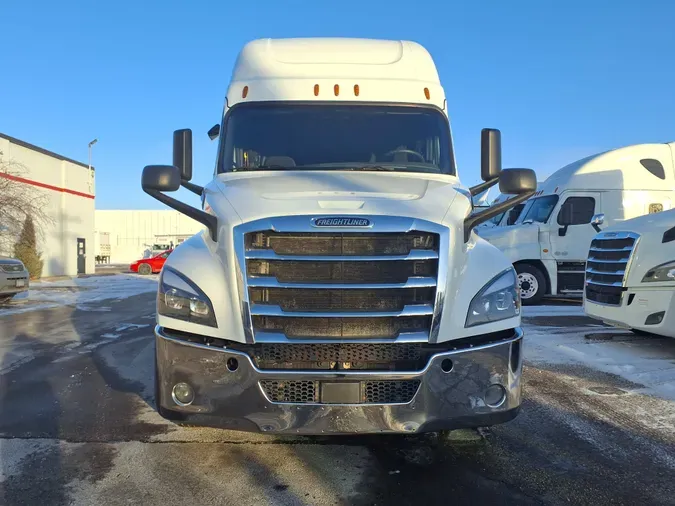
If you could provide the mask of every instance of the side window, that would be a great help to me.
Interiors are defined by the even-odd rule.
[[[558,214],[558,224],[560,224],[560,217],[567,213],[572,217],[570,225],[588,224],[595,213],[595,199],[591,197],[569,197],[563,204]]]

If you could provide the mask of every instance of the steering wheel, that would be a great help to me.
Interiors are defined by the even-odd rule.
[[[398,153],[404,153],[412,155],[418,158],[422,163],[426,163],[424,156],[414,150],[399,148],[400,149],[395,149],[388,152],[383,155],[384,156],[391,156]]]

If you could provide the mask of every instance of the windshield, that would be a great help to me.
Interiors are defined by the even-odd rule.
[[[527,211],[524,215],[523,221],[532,220],[533,222],[546,223],[550,216],[559,198],[558,195],[550,195],[532,199]]]
[[[496,226],[499,224],[505,213],[500,213],[487,221],[487,223],[490,223]]]
[[[340,105],[273,104],[251,104],[235,107],[229,114],[224,125],[217,172],[239,170],[290,169],[294,170],[315,169],[387,170],[455,174],[448,121],[441,112],[434,108],[407,106]]]

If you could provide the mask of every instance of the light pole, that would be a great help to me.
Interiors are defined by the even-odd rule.
[[[98,139],[96,138],[95,137],[88,145],[89,165],[89,170],[91,170],[91,160],[92,154],[91,156],[92,150],[92,146],[97,143]]]
[[[97,143],[98,139],[96,138],[94,139],[88,143],[88,157],[89,179],[89,183],[90,191],[92,191],[92,187],[93,175],[91,171],[92,150],[92,146]]]

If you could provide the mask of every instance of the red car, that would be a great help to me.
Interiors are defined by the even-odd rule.
[[[138,260],[130,265],[130,270],[133,272],[138,272],[139,274],[146,275],[160,272],[167,258],[173,250],[168,250],[153,257]]]

